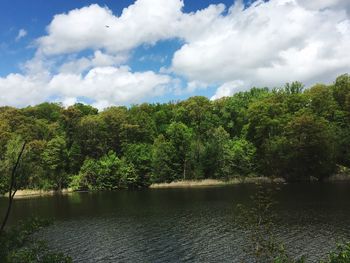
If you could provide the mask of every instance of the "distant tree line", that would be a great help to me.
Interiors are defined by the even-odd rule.
[[[169,182],[177,180],[214,178],[227,180],[233,177],[242,177],[260,175],[271,177],[282,177],[289,181],[314,179],[322,180],[337,172],[339,166],[350,167],[350,76],[346,74],[338,77],[332,85],[317,84],[306,90],[300,82],[294,82],[278,89],[256,88],[214,101],[199,96],[178,102],[134,105],[130,107],[111,107],[100,112],[91,106],[78,103],[67,108],[57,103],[45,103],[20,109],[6,106],[0,108],[0,189],[8,184],[6,174],[24,141],[26,145],[22,163],[18,169],[21,176],[17,188],[54,189],[58,190],[70,186],[76,189],[110,189],[148,187],[151,183]]]

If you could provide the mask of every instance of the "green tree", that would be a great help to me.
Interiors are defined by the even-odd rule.
[[[73,142],[73,143],[67,153],[68,155],[68,172],[71,174],[75,174],[79,172],[80,168],[82,165],[84,160],[84,156],[82,153],[80,145],[76,142]]]
[[[156,128],[155,123],[152,117],[152,107],[148,104],[142,104],[138,106],[135,105],[130,108],[128,112],[127,123],[123,125],[123,134],[124,140],[122,141],[126,144],[131,143],[152,143],[155,137],[156,133]]]
[[[261,147],[266,140],[273,136],[281,134],[284,129],[285,124],[288,122],[288,116],[285,114],[287,110],[284,101],[284,95],[278,94],[274,94],[274,95],[253,103],[249,106],[248,111],[248,119],[249,121],[246,128],[246,133],[247,139],[253,143],[257,148],[261,149]]]
[[[98,110],[89,105],[86,105],[81,103],[77,103],[65,109],[63,109],[60,117],[59,122],[60,125],[63,129],[65,133],[66,137],[67,144],[67,148],[70,149],[73,143],[80,140],[77,140],[80,138],[81,132],[79,125],[81,119],[85,116],[92,116],[97,115],[98,111]]]
[[[286,92],[288,94],[298,94],[302,93],[304,89],[304,85],[300,82],[296,81],[291,83],[286,83],[284,87],[284,92]]]
[[[248,122],[248,107],[255,101],[265,98],[270,95],[267,88],[253,88],[250,90],[245,92],[241,92],[237,93],[230,97],[225,97],[220,99],[213,102],[213,109],[214,113],[218,116],[220,125],[229,133],[231,137],[239,137],[243,135],[242,131],[244,127]]]
[[[178,122],[172,122],[169,126],[166,132],[166,135],[169,141],[172,145],[175,150],[175,154],[176,158],[173,163],[173,167],[176,175],[176,179],[185,179],[188,172],[188,166],[190,153],[190,149],[192,134],[192,130],[182,123]]]
[[[289,180],[306,180],[312,177],[322,180],[332,174],[335,170],[335,157],[336,157],[334,140],[334,132],[327,121],[323,119],[306,112],[296,116],[288,123],[282,136],[277,136],[268,141],[266,147],[266,152],[267,166],[279,176],[283,176]],[[273,163],[272,167],[268,165]]]
[[[71,180],[70,187],[74,190],[95,190],[99,188],[97,184],[97,179],[99,175],[99,165],[97,161],[93,159],[87,158],[84,162],[80,169],[79,174],[72,177],[72,182]]]
[[[153,183],[170,182],[175,181],[178,177],[177,171],[174,167],[173,163],[174,164],[176,156],[175,154],[176,150],[174,146],[168,141],[167,141],[163,135],[159,135],[155,140],[153,145],[152,156],[152,173],[151,180]]]
[[[125,161],[118,158],[114,152],[109,152],[108,154],[103,156],[98,162],[98,176],[96,180],[97,186],[101,189],[106,189],[110,190],[127,187],[129,180],[132,181],[134,177],[134,171]]]
[[[134,166],[137,177],[137,181],[135,182],[135,186],[145,187],[150,185],[150,177],[152,170],[152,145],[143,143],[141,144],[128,144],[124,152],[125,159]]]
[[[108,148],[113,150],[118,154],[120,154],[122,150],[122,143],[126,136],[124,128],[127,124],[127,107],[110,107],[105,110],[100,114],[102,119],[106,126],[106,132],[107,142]]]
[[[208,98],[201,96],[196,96],[190,98],[185,101],[181,102],[176,108],[175,113],[175,121],[184,123],[187,126],[193,129],[195,136],[201,138],[205,138],[207,135],[207,131],[216,125],[216,116],[212,112],[212,107],[210,102]]]
[[[46,148],[42,154],[43,163],[47,169],[48,173],[48,179],[52,182],[53,186],[56,190],[61,191],[63,187],[67,186],[68,181],[67,168],[67,162],[68,154],[64,137],[59,136],[54,138],[48,142]]]
[[[94,158],[99,158],[108,152],[109,148],[107,144],[108,139],[107,138],[107,128],[106,124],[103,119],[100,115],[87,115],[82,117],[79,122],[76,129],[76,133],[74,141],[78,143],[80,147],[81,152],[82,156]]]
[[[253,144],[243,138],[231,140],[224,146],[223,165],[221,169],[220,169],[223,176],[228,179],[233,176],[247,176],[251,174],[254,174],[256,166],[255,164],[256,154],[256,149]]]
[[[62,110],[62,105],[58,103],[51,103],[45,102],[40,104],[33,107],[28,107],[24,109],[23,110],[24,115],[28,116],[29,117],[34,117],[37,119],[41,119],[46,120],[50,123],[57,122],[59,119],[61,115]]]
[[[203,165],[205,171],[206,177],[211,178],[221,178],[224,176],[222,172],[225,168],[226,162],[225,164],[226,159],[225,154],[226,156],[226,148],[230,140],[230,136],[222,126],[212,130],[212,135],[209,139],[206,145],[205,156],[205,161]]]
[[[348,74],[343,74],[337,78],[333,86],[333,94],[335,99],[338,103],[342,109],[349,112],[350,100],[350,75]]]
[[[129,164],[124,158],[120,159],[114,152],[110,151],[109,153],[103,156],[98,160],[86,159],[78,175],[73,178],[71,185],[74,189],[108,190],[113,190],[121,188],[130,188],[137,187],[138,181],[137,175],[133,165]]]
[[[38,189],[47,188],[47,181],[45,175],[45,168],[42,159],[42,155],[45,149],[47,141],[42,140],[34,140],[26,143],[26,150],[21,162],[22,173],[25,173],[28,179],[26,183],[26,188],[34,189]]]
[[[335,120],[337,112],[338,110],[339,112],[339,107],[333,97],[332,91],[328,86],[320,84],[318,84],[305,91],[305,97],[307,98],[309,106],[314,114],[315,114],[320,117],[322,117],[330,121],[331,121]]]
[[[4,155],[6,151],[6,147],[8,142],[11,138],[12,134],[10,126],[7,120],[3,118],[0,117],[0,160],[3,160],[5,156]]]

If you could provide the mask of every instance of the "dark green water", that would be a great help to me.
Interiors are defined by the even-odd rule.
[[[246,235],[234,222],[236,204],[241,203],[250,205],[249,197],[256,191],[255,185],[238,185],[234,186],[181,189],[152,189],[140,191],[128,191],[93,193],[78,193],[62,196],[42,197],[16,200],[11,218],[11,224],[30,215],[55,218],[55,224],[38,234],[47,239],[51,247],[63,251],[72,256],[75,262],[240,262],[244,257],[243,249],[246,243]],[[279,203],[276,209],[278,216],[276,224],[276,235],[284,241],[288,251],[296,255],[309,254],[308,261],[314,262],[324,256],[326,252],[334,248],[337,241],[350,240],[350,183],[332,183],[327,184],[298,184],[282,185],[274,197]],[[6,199],[0,199],[0,207],[2,212]]]

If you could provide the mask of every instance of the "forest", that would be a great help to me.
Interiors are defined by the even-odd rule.
[[[232,96],[212,101],[205,97],[198,96],[182,101],[174,101],[162,104],[158,103],[110,107],[100,112],[91,106],[80,103],[65,108],[59,103],[44,103],[23,108],[17,108],[6,106],[0,108],[0,158],[1,166],[0,189],[5,190],[8,183],[6,175],[24,142],[25,149],[19,169],[20,178],[16,182],[17,189],[50,189],[59,190],[70,187],[76,190],[111,190],[123,188],[136,188],[147,187],[153,183],[169,182],[181,180],[197,180],[209,178],[224,180],[243,177],[264,176],[273,178],[281,177],[288,181],[315,180],[321,181],[350,166],[350,74],[340,75],[331,85],[316,84],[306,89],[301,82],[288,83],[282,87],[272,88],[252,88],[248,91],[236,93]]]

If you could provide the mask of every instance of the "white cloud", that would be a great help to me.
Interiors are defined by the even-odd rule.
[[[54,76],[49,83],[49,89],[51,89],[51,93],[55,94],[60,97],[73,97],[83,96],[94,99],[98,102],[105,101],[111,104],[120,104],[141,102],[141,100],[151,96],[160,96],[165,90],[167,85],[171,85],[171,78],[165,75],[160,75],[151,71],[143,72],[138,72],[132,73],[128,67],[97,67],[92,69],[84,76],[80,74],[62,73]]]
[[[15,39],[17,41],[18,41],[23,38],[27,35],[27,31],[23,29],[20,29]]]
[[[92,68],[97,67],[116,66],[126,62],[128,57],[126,54],[110,55],[106,54],[99,50],[98,50],[94,52],[93,56],[88,57],[84,57],[77,59],[74,57],[66,62],[60,66],[59,71],[61,73],[73,73],[78,74],[82,73],[87,70]]]
[[[241,80],[252,85],[264,86],[269,85],[280,85],[288,81],[299,80],[309,84],[316,81],[329,81],[334,79],[337,75],[350,70],[350,41],[349,18],[344,10],[339,9],[319,8],[311,10],[294,0],[272,0],[268,2],[258,1],[245,10],[238,5],[231,7],[227,15],[218,17],[212,24],[212,28],[208,28],[195,38],[188,41],[173,55],[172,68],[175,73],[186,76],[191,81],[199,81],[220,84],[237,80]],[[333,3],[335,8],[335,1],[327,1]],[[345,1],[338,1],[340,5]]]
[[[195,92],[195,91],[200,89],[204,89],[208,87],[208,84],[203,82],[197,81],[191,81],[187,83],[187,86],[185,90],[183,91],[191,93]]]
[[[182,10],[184,4],[182,0],[137,0],[135,3],[124,9],[122,13],[119,17],[113,14],[109,8],[100,6],[95,4],[79,9],[75,9],[65,14],[60,14],[55,16],[47,28],[47,35],[40,38],[37,41],[39,52],[48,55],[62,54],[76,52],[87,49],[104,49],[109,53],[125,52],[143,44],[155,44],[157,41],[179,37],[190,40],[202,35],[206,27],[215,30],[212,22],[218,18],[225,9],[224,4],[216,5],[211,5],[207,8],[193,13],[184,13]]]
[[[309,9],[317,10],[326,9],[345,9],[349,10],[350,6],[350,2],[347,0],[297,0],[298,3],[303,6]]]
[[[234,80],[236,81],[227,82],[222,85],[219,87],[218,88],[214,96],[211,97],[211,100],[215,100],[220,98],[233,95],[233,94],[243,90],[246,89],[246,86],[245,86],[243,81],[239,80]]]
[[[104,100],[100,100],[98,101],[97,101],[93,103],[92,102],[92,106],[96,108],[101,111],[109,107],[113,106],[114,105],[109,102],[110,101]]]
[[[68,98],[64,98],[64,101],[63,99],[62,103],[64,107],[68,107],[73,105],[77,103],[78,102],[77,98],[73,97],[66,97]]]
[[[42,37],[37,41],[39,45],[39,50],[45,54],[58,54],[76,52],[86,49],[105,49],[111,53],[126,51],[145,43],[153,44],[159,40],[173,37],[173,24],[182,14],[181,9],[184,3],[180,0],[170,0],[165,2],[164,0],[138,0],[132,5],[124,9],[120,17],[115,16],[110,9],[95,4],[79,9],[72,10],[66,14],[56,15],[50,24],[47,29],[48,35]]]
[[[213,99],[228,95],[252,86],[278,86],[290,81],[299,80],[307,85],[316,82],[331,82],[337,75],[350,71],[350,0],[271,0],[267,2],[259,0],[246,9],[240,0],[226,10],[223,4],[209,6],[205,9],[190,13],[184,13],[182,0],[138,0],[123,10],[120,16],[114,15],[110,9],[96,4],[56,15],[47,28],[47,34],[36,40],[37,50],[34,58],[22,64],[23,74],[11,74],[0,79],[0,103],[18,106],[41,102],[55,96],[69,104],[83,96],[95,101],[95,105],[101,108],[115,104],[126,104],[140,101],[145,98],[161,95],[169,88],[177,94],[184,92],[191,92],[215,85],[219,87]],[[152,45],[159,41],[174,38],[184,41],[182,47],[172,55],[172,66],[165,65],[158,71],[134,72],[125,65],[133,54],[133,49],[143,44]],[[151,54],[142,54],[138,61],[154,61],[158,59],[162,64],[162,57]],[[83,57],[81,52],[86,51],[92,54]],[[19,39],[26,34],[19,32]],[[188,84],[181,85],[184,78]]]
[[[47,80],[49,80],[42,75],[40,76],[35,75],[31,76],[28,76],[20,74],[10,74],[4,78],[0,78],[0,105],[19,106],[33,105],[48,99],[49,94],[46,88]]]
[[[0,79],[0,104],[4,105],[25,106],[29,104],[35,104],[47,100],[51,97],[55,97],[64,102],[64,105],[69,105],[77,101],[77,98],[82,96],[90,98],[95,101],[95,105],[114,105],[140,102],[144,99],[151,97],[162,95],[172,83],[171,78],[165,75],[157,74],[151,71],[143,72],[131,72],[128,67],[95,67],[89,71],[86,75],[70,73],[59,73],[53,76],[41,75],[35,75],[31,76],[19,74],[11,74],[6,77]]]

